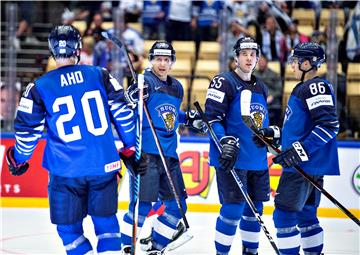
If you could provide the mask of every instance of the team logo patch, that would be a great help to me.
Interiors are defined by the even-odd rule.
[[[210,88],[207,92],[206,99],[211,99],[220,103],[222,103],[224,99],[225,93],[216,89]]]
[[[19,103],[18,109],[16,110],[31,114],[33,110],[33,100],[32,100],[22,97]]]
[[[250,105],[250,114],[254,122],[255,127],[259,129],[260,128],[262,128],[265,117],[267,115],[267,111],[265,107],[263,105],[256,103]]]
[[[121,169],[121,165],[120,161],[114,161],[116,162],[112,162],[105,165],[104,168],[105,172],[110,172],[115,170],[119,170]]]
[[[173,105],[168,104],[164,104],[157,107],[156,108],[157,112],[158,110],[159,115],[162,119],[168,132],[174,130],[175,126],[175,122],[178,114],[177,115],[176,107]]]
[[[334,106],[334,104],[331,95],[319,95],[306,99],[306,102],[308,106],[308,109],[311,110],[321,106]]]

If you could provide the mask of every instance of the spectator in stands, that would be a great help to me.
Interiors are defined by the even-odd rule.
[[[142,70],[142,66],[144,59],[144,40],[139,31],[138,31],[133,28],[128,26],[129,20],[127,15],[125,15],[124,20],[124,25],[118,24],[119,29],[124,31],[121,36],[128,51],[133,65],[136,72],[140,72]],[[98,65],[106,68],[111,71],[112,69],[112,63],[115,58],[113,54],[116,53],[112,49],[114,46],[112,42],[108,40],[109,41],[102,41],[98,42],[95,46],[94,53],[94,65]],[[130,70],[127,63],[126,56],[121,52],[120,58],[121,66],[123,71],[123,75],[131,79],[132,75],[131,76]],[[115,31],[111,28],[108,32],[112,33]]]
[[[284,39],[284,36],[280,29],[277,26],[276,20],[275,20],[274,16],[267,16],[265,21],[265,25],[261,30],[261,35],[262,39],[261,40],[262,54],[266,56],[266,58],[270,61],[279,61],[283,64],[285,61],[285,57],[286,49],[285,49],[281,47],[281,43]]]
[[[104,1],[103,3],[102,1],[100,8],[100,12],[102,16],[103,21],[107,22],[111,22],[112,20],[112,3],[109,1]]]
[[[84,36],[93,36],[95,40],[95,42],[97,42],[104,39],[101,34],[101,33],[106,30],[102,27],[103,25],[103,21],[102,14],[99,12],[95,14],[93,18],[93,25],[86,30],[84,34],[86,35]]]
[[[143,4],[142,19],[143,35],[146,40],[165,40],[165,21],[167,17],[169,4],[167,1],[145,0]]]
[[[218,41],[223,45],[226,44],[227,56],[228,56],[229,64],[229,70],[233,70],[236,68],[234,60],[234,54],[233,47],[239,38],[247,36],[250,36],[250,32],[246,27],[242,21],[242,19],[237,18],[233,18],[230,23],[230,31],[227,36],[227,40],[223,40],[225,39],[220,37]]]
[[[220,12],[224,6],[224,2],[216,0],[214,1],[200,1],[196,2],[197,8],[196,7],[195,12],[197,23],[197,41],[201,42],[202,41],[215,41],[218,36],[218,31]]]
[[[214,1],[197,1],[195,10],[194,14],[196,17],[196,30],[195,34],[196,54],[196,58],[197,58],[200,46],[201,41],[215,41],[218,37],[218,30],[219,24],[220,12],[224,7],[224,2],[216,0]]]
[[[138,22],[142,12],[143,6],[143,1],[141,0],[124,0],[120,1],[120,9],[123,10],[125,16],[126,14],[129,22]]]
[[[311,36],[311,41],[318,43],[324,50],[326,53],[327,37],[326,33],[327,32],[323,31],[314,30]]]
[[[355,62],[360,62],[360,2],[358,2],[354,10],[351,18],[350,18],[348,35],[347,36],[347,40],[346,47],[347,55],[350,61]]]
[[[82,49],[80,55],[80,59],[79,64],[86,65],[93,65],[93,61],[94,55],[93,53],[94,49],[94,44],[95,42],[93,37],[91,36],[84,36],[82,42]]]
[[[293,49],[297,44],[310,41],[310,38],[307,36],[303,34],[298,31],[298,25],[299,21],[295,19],[295,21],[294,19],[290,25],[289,25],[287,34],[286,34],[284,39],[285,39],[286,48],[289,50]]]
[[[93,19],[96,13],[99,13],[99,10],[101,10],[101,7],[102,1],[71,1],[70,6],[69,4],[69,9],[75,10],[75,9],[79,10],[79,11],[76,16],[77,21],[78,20],[85,20],[86,22],[86,27],[85,31],[89,30],[93,21]]]
[[[37,38],[33,36],[32,31],[33,32],[32,22],[33,16],[33,10],[34,2],[32,1],[19,1],[18,4],[20,12],[20,16],[21,16],[18,28],[16,32],[16,36],[13,41],[14,46],[17,51],[21,49],[20,45],[20,41],[24,36],[25,38],[25,43],[30,44],[38,45],[40,43],[38,39]]]
[[[242,23],[246,26],[251,22],[256,22],[257,16],[258,7],[258,3],[255,1],[251,1],[231,0],[227,0],[226,2],[225,0],[226,6],[226,8],[230,10],[231,11],[232,19],[241,19]]]
[[[288,5],[284,2],[282,3],[278,1],[272,1],[269,0],[265,1],[261,1],[257,2],[258,9],[257,14],[258,14],[257,19],[259,25],[262,26],[266,25],[266,21],[268,16],[273,16],[281,31],[284,32],[286,31],[291,22],[291,19],[288,14]]]
[[[282,80],[280,75],[268,67],[268,61],[265,55],[262,55],[258,63],[258,68],[255,70],[254,75],[264,82],[267,86],[269,90],[269,94],[268,95],[267,100],[269,111],[269,116],[271,125],[281,126],[282,124],[281,118],[282,102],[282,92],[283,94]]]
[[[0,123],[1,129],[2,131],[7,130],[5,131],[10,131],[10,128],[15,117],[15,110],[19,102],[20,97],[21,83],[17,82],[14,89],[9,87],[9,86],[2,82],[0,82],[0,96],[1,100],[0,109]]]
[[[294,19],[292,22],[289,26],[287,32],[283,38],[282,42],[281,43],[281,48],[287,50],[285,57],[286,60],[287,58],[293,48],[300,43],[309,42],[310,40],[310,38],[303,34],[298,31],[298,20]]]
[[[166,24],[166,40],[171,43],[173,40],[177,40],[184,41],[192,39],[192,32],[196,26],[196,19],[194,16],[194,1],[188,0],[181,1],[175,0],[170,0],[169,5],[169,11],[168,18]]]
[[[124,19],[124,28],[122,36],[125,44],[129,53],[129,55],[132,61],[133,66],[136,72],[141,72],[143,67],[145,49],[144,51],[144,40],[140,32],[133,28],[129,26],[129,21],[131,17],[127,14],[125,14]],[[124,73],[126,77],[127,75],[128,80],[128,84],[131,84],[129,83],[132,77],[132,76],[125,57],[123,55],[121,60],[123,63],[124,68],[125,72]]]

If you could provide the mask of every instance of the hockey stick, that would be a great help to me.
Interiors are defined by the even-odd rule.
[[[244,190],[243,184],[240,179],[236,173],[234,167],[231,171],[231,172],[241,192],[252,211],[261,227],[263,230],[271,245],[276,253],[276,254],[280,254],[275,242],[270,233],[267,229],[264,222],[261,217],[253,202],[248,194],[246,190]],[[220,153],[221,153],[222,149],[220,142],[213,129],[203,111],[199,103],[195,102],[194,104],[201,117],[203,121],[206,125],[209,131],[211,137]],[[250,100],[249,103],[250,105]]]
[[[143,112],[143,99],[144,77],[142,74],[139,74],[138,77],[139,101],[137,107],[138,113],[136,125],[137,130],[136,131],[136,149],[135,153],[136,159],[139,161],[141,157],[142,141],[142,134]],[[140,178],[138,175],[131,176],[133,190],[132,191],[133,211],[132,239],[131,250],[131,254],[134,255],[136,251],[137,234],[138,218],[139,203],[138,198],[140,186]]]
[[[132,229],[131,255],[135,255],[136,251],[137,236],[138,214],[138,208],[139,204],[138,199],[140,184],[140,177],[137,175],[130,175],[130,179],[132,183],[132,188],[130,196],[133,204],[132,213],[132,221],[133,219]],[[136,146],[135,155],[137,160],[139,160],[141,156],[142,131],[143,111],[143,98],[144,76],[139,74],[138,87],[139,91],[138,114],[136,124]],[[102,36],[114,42],[121,50],[123,45],[121,41],[115,36],[108,32],[102,32]],[[127,58],[128,63],[133,79],[136,80],[136,74],[133,67],[130,59],[127,52],[126,48],[124,48]]]
[[[346,208],[332,196],[322,187],[298,165],[293,166],[297,172],[301,175],[308,181],[317,189],[324,195],[333,203],[345,214],[359,226],[360,226],[360,221]],[[242,118],[244,122],[250,129],[253,133],[255,135],[269,147],[277,153],[281,153],[281,150],[275,146],[267,139],[258,133],[258,132],[256,128],[253,123],[252,119],[250,115],[250,106],[249,108],[243,109],[243,105],[241,105],[241,112]],[[248,95],[246,95],[251,97],[251,92],[249,90],[248,94],[250,93],[250,95]],[[245,89],[243,92],[246,91]]]
[[[151,117],[146,103],[143,103],[143,108],[146,116],[156,144],[161,159],[167,176],[169,181],[170,187],[173,193],[178,207],[182,217],[182,219],[185,225],[186,230],[182,236],[184,241],[180,244],[173,248],[174,249],[178,247],[193,238],[193,235],[188,232],[187,230],[190,228],[183,208],[181,204],[179,196],[176,190],[175,186],[165,159],[164,153],[157,134]],[[105,38],[109,39],[114,43],[121,49],[123,49],[125,55],[127,60],[128,65],[132,75],[132,79],[136,80],[136,74],[132,63],[128,53],[125,47],[121,41],[116,37],[112,34],[105,31],[101,33]],[[181,238],[177,239],[178,240]]]

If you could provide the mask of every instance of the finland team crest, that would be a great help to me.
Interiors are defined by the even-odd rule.
[[[159,115],[162,119],[168,132],[174,130],[175,124],[175,122],[177,118],[178,112],[177,114],[176,108],[174,105],[168,104],[163,104],[155,108],[158,111]]]
[[[261,104],[256,103],[252,103],[250,106],[250,114],[253,120],[254,120],[254,124],[257,129],[262,128],[265,118],[265,117],[267,114],[267,109]]]

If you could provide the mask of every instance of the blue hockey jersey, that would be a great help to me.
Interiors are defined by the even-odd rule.
[[[339,175],[339,169],[336,137],[339,129],[339,124],[336,113],[335,103],[335,99],[332,85],[324,79],[316,77],[307,81],[297,84],[290,96],[286,110],[282,132],[282,148],[285,149],[291,147],[292,143],[296,141],[302,142],[309,157],[309,161],[304,162],[300,165],[303,170],[310,174],[317,175]],[[291,168],[283,168],[283,171],[296,171]]]
[[[18,163],[26,161],[30,158],[45,127],[47,141],[43,157],[43,166],[55,175],[67,177],[94,176],[118,170],[121,166],[114,140],[111,125],[113,123],[125,147],[135,146],[135,121],[133,111],[128,108],[124,100],[124,94],[123,87],[104,69],[98,67],[82,65],[69,65],[56,69],[45,74],[34,82],[29,84],[22,96],[15,121],[15,135],[16,139],[15,152],[15,158]]]
[[[179,109],[183,99],[183,88],[180,82],[174,78],[169,76],[166,82],[160,80],[153,72],[146,70],[144,76],[145,82],[149,87],[149,97],[146,102],[155,128],[165,155],[166,157],[178,158],[177,151],[176,153],[178,138],[177,129],[179,124],[183,124],[185,121],[185,113]],[[159,155],[159,153],[149,125],[149,123],[145,115],[143,116],[142,150],[147,153]]]
[[[207,92],[205,107],[205,113],[217,136],[220,140],[224,136],[233,136],[239,139],[240,148],[235,166],[236,169],[245,170],[267,170],[267,153],[266,148],[258,148],[252,140],[252,132],[243,121],[241,115],[240,95],[242,90],[249,89],[252,93],[250,108],[250,113],[257,128],[267,127],[269,124],[269,120],[266,99],[268,94],[268,90],[264,83],[252,76],[251,82],[244,82],[234,71],[222,73],[212,79]],[[214,142],[210,138],[210,165],[219,167],[219,158],[220,154]]]

